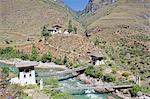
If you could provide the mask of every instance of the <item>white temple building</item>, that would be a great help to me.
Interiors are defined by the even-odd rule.
[[[13,78],[11,79],[11,83],[16,83],[14,84],[18,83],[17,84],[25,85],[32,84],[36,84],[35,73],[34,67],[37,66],[38,66],[38,62],[30,61],[20,61],[22,62],[18,62],[14,65],[18,68],[19,72],[18,77]]]
[[[97,66],[100,65],[105,64],[103,55],[99,53],[94,52],[94,54],[93,52],[90,56],[91,60],[90,63],[92,63],[92,64]]]

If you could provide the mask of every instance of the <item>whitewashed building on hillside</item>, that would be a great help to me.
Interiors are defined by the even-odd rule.
[[[90,61],[91,59],[90,63],[92,63],[92,64],[97,66],[98,65],[106,64],[104,62],[104,56],[103,58],[102,54],[94,52],[94,54],[93,52],[90,56]]]
[[[11,83],[15,83],[23,85],[34,84],[36,84],[35,73],[34,67],[37,66],[38,66],[38,62],[32,61],[21,61],[19,62],[18,62],[14,65],[18,68],[19,72],[18,77],[13,78],[11,79]]]
[[[61,29],[62,27],[58,25],[54,25],[53,27],[52,25],[52,29],[48,29],[49,33],[50,31],[52,35],[60,33],[62,33]]]
[[[66,28],[64,31],[64,34],[70,34]]]

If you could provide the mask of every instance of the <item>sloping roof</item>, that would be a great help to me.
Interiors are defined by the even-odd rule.
[[[38,66],[39,63],[35,61],[18,61],[20,62],[16,62],[15,65],[17,67],[27,67],[34,66]]]
[[[89,55],[92,56],[99,57],[103,57],[102,53],[98,52],[93,52]]]
[[[62,28],[62,27],[58,25],[55,25],[51,27],[53,28],[58,27],[58,28]]]

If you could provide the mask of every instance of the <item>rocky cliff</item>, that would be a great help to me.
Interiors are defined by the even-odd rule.
[[[99,9],[103,8],[103,7],[114,3],[116,0],[89,0],[89,1],[86,7],[83,11],[82,14],[91,13],[89,12],[94,12]]]

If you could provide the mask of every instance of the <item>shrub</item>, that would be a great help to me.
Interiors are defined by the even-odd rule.
[[[12,47],[7,47],[3,49],[0,49],[0,54],[4,54],[9,53],[14,50],[13,49]]]
[[[73,68],[77,68],[81,66],[81,64],[73,64],[72,66]]]
[[[92,66],[90,67],[89,68],[85,70],[85,74],[92,77],[99,78],[99,79],[103,78],[103,72],[101,68],[95,68]]]
[[[63,64],[67,64],[68,60],[66,56],[65,56],[63,60]]]
[[[20,58],[23,60],[28,60],[29,58],[28,54],[22,54]]]
[[[34,45],[33,44],[32,51],[32,52],[30,56],[30,60],[32,61],[36,61],[39,56],[37,51]]]
[[[102,71],[98,71],[96,74],[96,78],[100,78],[99,79],[103,78],[103,74]]]
[[[11,92],[18,92],[15,94],[14,95],[15,98],[17,95],[18,99],[25,99],[23,98],[28,96],[24,91],[25,87],[23,86],[21,86],[17,84],[11,84],[10,86],[9,84],[8,90]]]
[[[112,73],[115,74],[117,73],[117,69],[116,68],[112,68]]]
[[[71,96],[65,93],[60,93],[55,95],[51,98],[56,99],[73,99]]]
[[[50,63],[52,60],[52,55],[49,51],[47,54],[47,59]]]
[[[150,94],[150,86],[141,86],[141,90],[143,93]]]
[[[41,58],[41,60],[43,63],[47,62],[47,54],[43,54]]]
[[[113,76],[109,74],[106,74],[105,76],[104,74],[103,81],[108,82],[112,82],[116,80],[117,79]]]
[[[47,62],[51,62],[52,60],[52,55],[49,51],[47,54],[43,54],[41,57],[40,59],[39,57],[39,61],[42,61],[43,63]]]
[[[3,80],[5,80],[9,75],[10,69],[7,67],[1,67],[1,72]]]
[[[85,74],[90,76],[95,77],[95,70],[93,66],[90,67],[85,70]]]
[[[71,62],[67,62],[66,65],[68,67],[70,67],[74,64]]]
[[[133,86],[133,87],[130,91],[131,96],[134,97],[136,96],[139,91],[141,91],[141,87],[138,85],[137,85]]]
[[[3,58],[7,59],[14,58],[20,58],[20,57],[22,53],[15,49],[11,47],[5,47],[7,48],[0,49],[0,57]]]
[[[58,87],[58,80],[50,78],[51,79],[48,79],[44,80],[44,82],[45,84],[50,86],[50,87],[54,88]]]
[[[122,76],[127,77],[129,76],[128,72],[124,72],[122,75]]]
[[[60,58],[58,59],[56,59],[54,63],[59,64],[57,65],[62,65],[62,62]]]
[[[100,42],[98,38],[96,38],[95,42],[94,40],[94,45],[97,46],[101,43]]]
[[[66,94],[68,93],[63,93],[57,90],[52,90],[49,88],[45,88],[41,91],[43,91],[44,94],[45,92],[45,94],[53,99],[73,99],[71,96],[71,95]]]
[[[135,84],[135,82],[136,81],[132,80],[127,81],[131,84]]]

